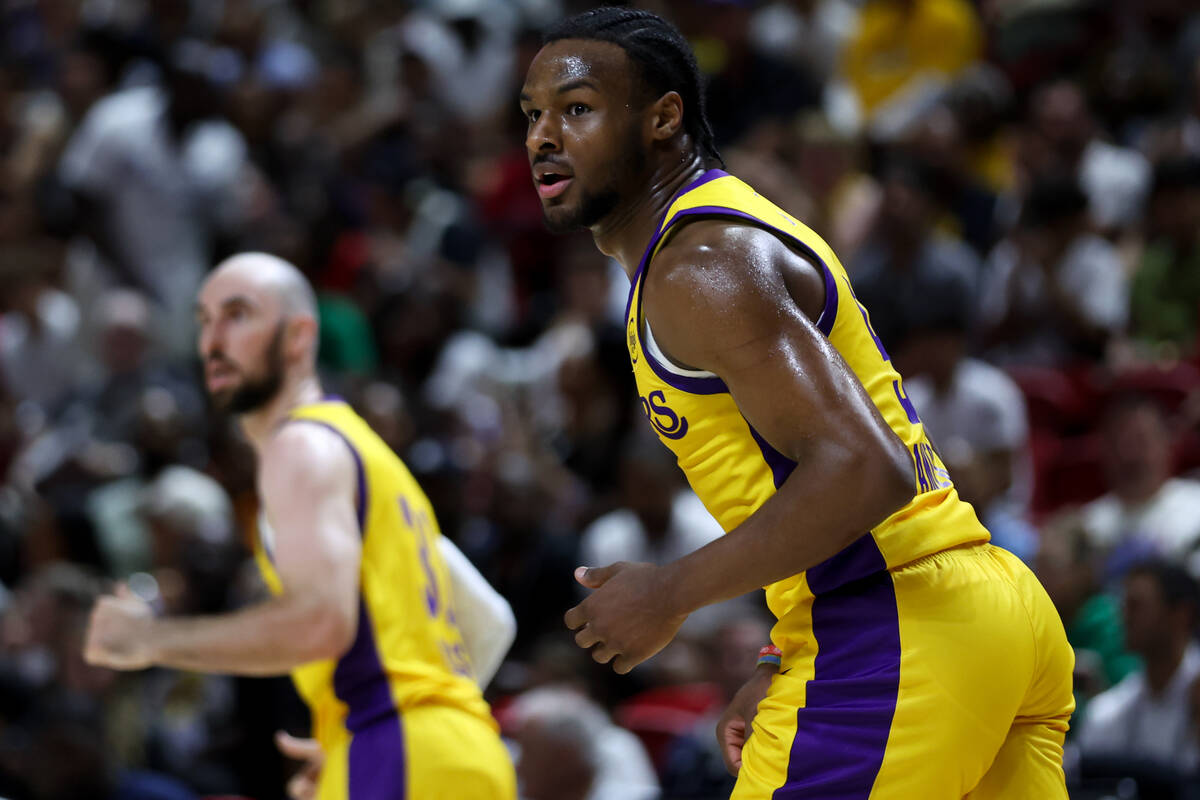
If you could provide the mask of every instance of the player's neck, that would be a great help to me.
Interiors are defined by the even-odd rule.
[[[270,401],[261,407],[240,417],[239,421],[245,434],[256,452],[261,452],[270,436],[295,408],[320,401],[324,397],[317,376],[310,373],[287,381]]]
[[[704,160],[698,153],[692,152],[665,166],[661,165],[652,172],[646,185],[630,202],[624,203],[592,229],[597,247],[604,253],[621,263],[629,277],[633,279],[646,247],[656,232],[662,217],[679,191],[703,174],[707,168]]]

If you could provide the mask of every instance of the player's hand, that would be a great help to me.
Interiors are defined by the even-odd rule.
[[[115,595],[106,595],[97,599],[91,612],[83,650],[84,660],[92,665],[124,670],[142,669],[153,664],[152,633],[154,614],[149,604],[131,591],[125,584],[120,584]]]
[[[583,602],[566,612],[564,619],[568,628],[577,631],[575,638],[578,645],[586,649],[594,646],[591,657],[599,663],[612,662],[616,673],[626,674],[635,666],[660,651],[672,640],[687,615],[673,611],[670,592],[659,567],[646,563],[618,562],[606,567],[577,569],[574,576],[581,585],[596,590]]]
[[[778,670],[772,665],[760,665],[752,676],[735,695],[717,724],[716,731],[717,740],[726,768],[732,776],[738,776],[742,763],[742,751],[752,729],[752,722],[756,714],[758,705],[766,695],[772,678]]]
[[[288,758],[302,762],[302,767],[288,782],[287,791],[291,800],[313,800],[316,796],[321,771],[324,759],[324,754],[316,739],[294,737],[283,731],[278,731],[275,736],[276,746]]]

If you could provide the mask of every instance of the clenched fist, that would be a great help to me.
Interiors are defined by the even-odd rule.
[[[122,584],[115,595],[100,596],[92,609],[84,645],[84,658],[89,664],[123,670],[137,670],[153,665],[152,646],[152,630],[154,615],[150,606]]]

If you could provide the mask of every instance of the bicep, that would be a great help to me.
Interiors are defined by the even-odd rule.
[[[814,274],[801,281],[794,254],[768,261],[739,255],[728,264],[710,263],[701,270],[682,269],[653,288],[659,290],[645,300],[647,315],[655,314],[652,324],[660,343],[684,362],[713,372],[723,379],[743,416],[763,439],[778,451],[796,461],[819,443],[854,442],[865,432],[887,428],[855,374],[811,318],[824,299],[824,283]]]
[[[770,324],[757,323],[764,329],[753,341],[754,355],[746,348],[730,349],[714,370],[724,381],[741,413],[761,437],[774,448],[795,461],[821,446],[842,445],[851,448],[863,432],[886,426],[855,375],[838,352],[804,314],[788,314]]]
[[[286,442],[264,457],[262,492],[266,513],[276,535],[274,555],[276,568],[286,592],[309,592],[319,594],[353,595],[357,591],[361,541],[357,515],[353,463],[347,445],[327,431],[286,432],[294,441]]]

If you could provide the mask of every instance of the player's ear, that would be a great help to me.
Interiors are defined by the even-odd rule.
[[[666,141],[673,137],[683,125],[683,104],[681,96],[676,91],[670,91],[655,101],[652,118],[652,135],[655,141]]]
[[[296,356],[311,352],[315,355],[317,348],[319,331],[317,322],[313,317],[305,315],[298,315],[291,318],[288,323],[287,338],[288,349]]]

